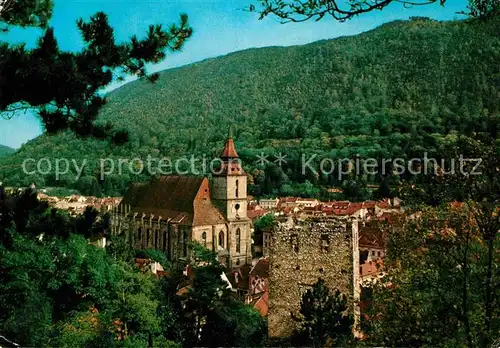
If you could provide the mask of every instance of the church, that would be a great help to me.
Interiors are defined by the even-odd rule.
[[[154,249],[163,251],[174,266],[182,267],[189,261],[190,255],[189,244],[194,241],[217,253],[220,261],[228,268],[237,268],[252,262],[250,220],[247,216],[247,177],[235,148],[233,139],[229,136],[220,157],[222,165],[213,176],[211,184],[207,177],[179,176],[164,176],[153,179],[149,182],[132,185],[113,214],[112,223],[113,233],[124,235],[127,242],[139,249]]]

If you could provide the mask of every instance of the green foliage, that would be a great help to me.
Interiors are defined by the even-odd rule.
[[[346,180],[342,185],[343,195],[345,199],[350,200],[355,202],[368,200],[369,196],[369,193],[367,189],[365,184],[361,181],[350,180]]]
[[[160,280],[150,273],[143,273],[134,265],[134,253],[121,236],[111,236],[109,248],[101,249],[94,246],[83,236],[102,227],[90,210],[80,217],[71,218],[39,202],[31,189],[16,197],[0,193],[0,332],[10,339],[24,346],[91,347],[128,347],[233,346],[263,346],[267,331],[265,320],[252,308],[233,298],[221,276],[224,270],[216,258],[216,254],[200,245],[193,245],[195,278],[190,282],[190,291],[184,296],[177,295],[178,287],[186,281],[185,277],[174,270],[169,270],[169,276]],[[144,255],[168,266],[165,256],[158,251],[146,250]],[[224,334],[213,335],[215,328]],[[73,234],[77,230],[88,233]]]
[[[26,45],[11,45],[0,41],[0,76],[0,89],[5,92],[0,95],[0,112],[6,112],[12,116],[16,110],[29,109],[37,112],[48,134],[52,134],[68,129],[81,136],[90,136],[100,139],[108,138],[122,145],[129,137],[124,130],[114,130],[111,124],[95,124],[99,111],[106,102],[101,93],[102,89],[118,79],[122,80],[128,75],[142,77],[153,82],[158,79],[157,73],[147,77],[146,65],[159,62],[166,58],[166,51],[179,51],[192,33],[186,14],[181,14],[179,25],[173,24],[167,30],[161,25],[150,25],[145,38],[132,37],[128,43],[116,43],[113,29],[109,24],[107,15],[102,12],[97,12],[87,22],[82,19],[77,22],[85,47],[79,52],[65,52],[60,50],[52,28],[47,28],[34,49],[26,49]],[[0,13],[0,18],[9,23],[27,26],[40,26],[45,27],[51,14],[52,0],[12,1],[13,5]],[[92,189],[95,183],[87,182],[83,185],[83,191]]]
[[[51,137],[43,136],[28,143],[14,154],[0,160],[0,180],[11,186],[22,185],[24,180],[34,180],[21,172],[21,164],[27,158],[50,158],[53,162],[60,157],[87,162],[82,179],[77,182],[75,169],[57,180],[52,173],[43,177],[46,186],[61,186],[110,195],[122,195],[130,182],[148,180],[147,170],[135,175],[126,164],[119,171],[118,160],[140,158],[147,164],[147,157],[177,159],[187,155],[214,157],[219,155],[230,125],[236,125],[233,130],[237,148],[249,178],[249,191],[253,196],[278,195],[299,195],[320,196],[319,187],[340,187],[345,180],[378,185],[382,179],[396,182],[412,178],[407,172],[395,179],[391,170],[386,177],[374,175],[339,175],[339,165],[328,176],[315,173],[308,167],[302,172],[303,154],[307,162],[312,155],[311,167],[317,172],[322,159],[329,158],[335,161],[345,158],[403,159],[422,158],[427,151],[427,157],[440,159],[445,149],[457,146],[456,137],[490,129],[498,118],[498,84],[500,52],[499,25],[498,17],[483,21],[461,21],[441,22],[424,20],[398,21],[360,35],[293,47],[252,49],[162,72],[155,86],[143,80],[130,83],[111,93],[100,113],[98,124],[110,123],[129,132],[130,138],[127,144],[120,146],[93,139],[81,139],[70,133],[62,133]],[[115,163],[114,172],[100,180],[98,158],[108,158]],[[287,156],[281,167],[274,163],[263,165],[255,162],[263,151],[272,163],[280,153]]]
[[[165,254],[162,251],[153,249],[147,249],[145,250],[137,250],[135,256],[139,258],[143,258],[150,259],[161,264],[164,269],[168,269],[170,265],[170,263],[167,258]]]
[[[483,342],[491,342],[490,334],[484,325],[485,295],[485,282],[488,254],[487,245],[482,241],[482,237],[471,210],[467,208],[425,208],[418,217],[408,222],[403,228],[390,228],[388,252],[384,260],[384,270],[389,274],[374,286],[371,302],[370,320],[366,323],[371,345],[396,346],[418,346],[466,347],[488,346]],[[495,309],[492,314],[492,332],[498,332],[500,321],[499,311]],[[493,280],[495,302],[500,294],[498,290],[499,279],[496,275]]]
[[[500,12],[500,3],[496,0],[469,0],[469,5],[467,6],[468,12],[467,14],[473,17],[484,19],[494,16],[498,15]]]
[[[15,152],[15,150],[6,146],[2,145],[0,145],[0,157],[7,156]]]
[[[17,0],[15,1],[9,0],[3,3],[3,8],[0,12],[0,24],[5,24],[7,27],[0,27],[0,30],[7,31],[9,25],[12,25],[24,27],[35,27],[46,28],[49,20],[51,18],[53,9],[53,0]]]
[[[259,20],[271,15],[277,17],[282,23],[295,22],[301,22],[313,19],[317,21],[320,20],[326,16],[330,16],[337,21],[343,22],[363,14],[383,9],[388,6],[395,3],[403,5],[405,7],[410,7],[414,5],[429,5],[438,2],[442,5],[446,4],[446,0],[422,0],[417,2],[410,0],[351,0],[347,2],[339,0],[327,0],[318,2],[314,0],[299,1],[287,0],[259,0],[252,2],[257,5],[250,5],[250,12],[257,11],[260,15]]]
[[[312,289],[307,290],[302,296],[300,312],[301,316],[300,320],[302,328],[296,335],[295,340],[298,345],[315,346],[341,346],[346,343],[348,339],[352,338],[352,334],[351,330],[353,323],[352,315],[349,312],[349,308],[346,296],[336,289],[332,294],[329,288],[325,285],[324,280],[320,279],[313,285]]]
[[[274,214],[266,214],[258,219],[253,223],[256,234],[257,232],[261,232],[264,230],[268,228],[272,228],[276,223]]]

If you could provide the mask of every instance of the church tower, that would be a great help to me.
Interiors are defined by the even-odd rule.
[[[213,177],[212,200],[220,210],[227,222],[228,226],[227,246],[230,258],[230,266],[234,268],[242,266],[246,264],[251,264],[252,258],[251,242],[250,221],[247,216],[247,177],[241,165],[241,162],[235,148],[234,142],[231,134],[227,140],[221,156],[221,167],[215,172]]]

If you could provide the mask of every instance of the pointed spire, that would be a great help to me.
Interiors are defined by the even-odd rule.
[[[227,138],[224,149],[221,155],[221,159],[225,160],[233,158],[239,158],[239,157],[236,151],[232,135],[232,127],[230,127],[229,130],[228,138]]]

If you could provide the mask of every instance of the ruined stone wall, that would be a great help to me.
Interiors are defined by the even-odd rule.
[[[281,224],[273,231],[270,248],[269,311],[268,321],[269,325],[269,337],[272,339],[289,337],[298,324],[292,319],[292,315],[299,315],[302,294],[320,278],[324,279],[330,289],[338,288],[342,292],[348,296],[352,304],[353,282],[352,223],[335,218],[319,218],[285,224]]]

